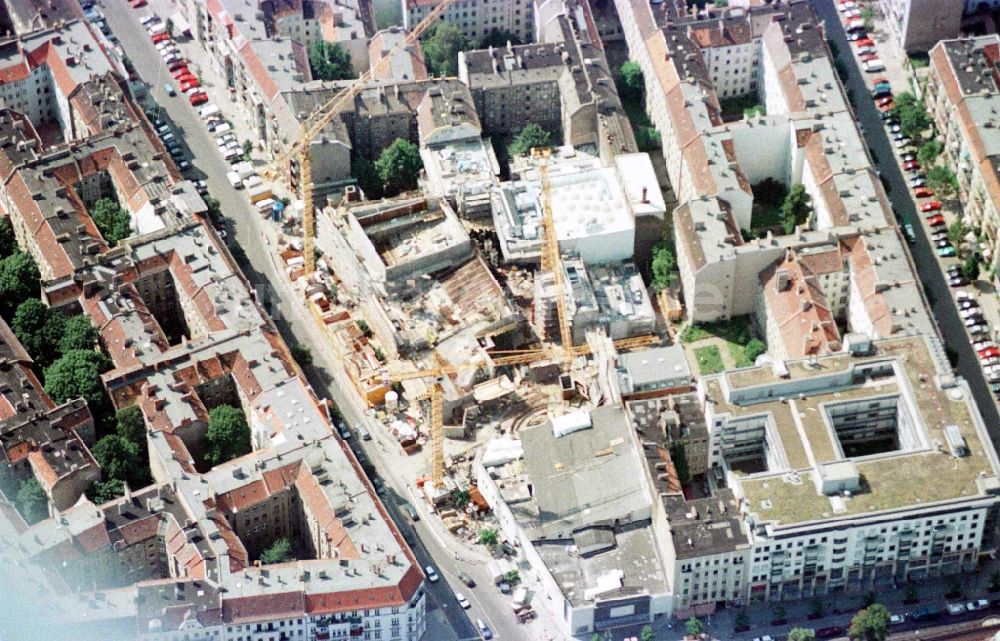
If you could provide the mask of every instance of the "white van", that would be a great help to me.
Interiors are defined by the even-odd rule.
[[[249,190],[263,184],[263,180],[257,175],[252,175],[242,180],[245,188]]]
[[[239,175],[236,171],[227,172],[226,176],[232,187],[236,189],[242,189],[243,185]]]
[[[222,124],[218,125],[215,129],[214,133],[216,136],[220,136],[231,131],[231,126],[227,123],[223,122]]]
[[[271,214],[273,205],[275,201],[271,198],[266,198],[255,203],[258,210],[261,214],[266,216]]]
[[[204,105],[199,112],[202,118],[207,119],[219,113],[220,109],[212,103]]]

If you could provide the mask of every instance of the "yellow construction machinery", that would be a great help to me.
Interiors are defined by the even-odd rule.
[[[389,64],[394,55],[415,43],[419,38],[444,12],[456,0],[442,0],[407,34],[406,38],[398,43],[372,67],[364,73],[348,87],[342,90],[312,112],[302,124],[300,137],[274,160],[271,166],[262,173],[270,180],[276,180],[285,172],[287,163],[294,159],[298,166],[298,189],[303,201],[302,223],[302,239],[305,277],[311,275],[315,268],[314,239],[314,219],[313,186],[309,146],[354,98],[364,90],[368,83],[379,75]]]

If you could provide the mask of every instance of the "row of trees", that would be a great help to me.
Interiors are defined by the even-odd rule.
[[[15,334],[36,363],[43,368],[48,367],[58,358],[74,350],[93,350],[97,344],[98,332],[88,316],[82,314],[67,318],[64,314],[47,306],[36,298],[30,298],[19,305],[16,310],[11,325]]]

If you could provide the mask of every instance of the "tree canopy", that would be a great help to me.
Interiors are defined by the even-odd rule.
[[[0,258],[5,258],[18,251],[17,241],[11,224],[9,218],[0,218]]]
[[[957,178],[951,169],[944,165],[939,164],[934,166],[929,169],[926,175],[926,183],[928,187],[932,189],[940,195],[946,198],[954,196],[959,187]]]
[[[940,154],[943,148],[940,142],[936,140],[931,140],[921,146],[917,154],[918,160],[924,165],[931,165]]]
[[[508,42],[514,46],[523,44],[517,35],[510,31],[505,29],[500,29],[495,27],[490,29],[489,33],[481,39],[478,49],[486,49],[492,46],[495,48],[506,47]]]
[[[894,96],[894,104],[893,113],[899,119],[901,131],[915,141],[919,140],[923,132],[930,124],[930,120],[923,102],[915,97],[912,93],[903,92]]]
[[[643,73],[639,64],[635,61],[629,60],[622,64],[620,68],[621,82],[621,92],[625,95],[622,97],[635,98],[641,98],[644,91],[644,82]]]
[[[979,277],[980,271],[979,256],[974,253],[967,255],[962,265],[962,273],[968,280],[973,281]]]
[[[111,479],[94,481],[87,491],[87,495],[94,504],[99,505],[112,501],[116,499],[124,494],[124,486],[122,480],[113,478]]]
[[[380,199],[383,195],[383,191],[382,182],[374,162],[367,158],[358,156],[352,163],[352,174],[357,181],[358,185],[368,199]]]
[[[685,631],[688,636],[697,637],[703,632],[704,627],[700,620],[694,617],[690,617],[685,623]]]
[[[259,560],[262,565],[266,565],[291,562],[295,560],[292,550],[292,545],[288,538],[279,538],[261,553]]]
[[[131,226],[131,219],[129,213],[114,200],[110,198],[102,198],[96,201],[90,213],[95,224],[106,242],[111,246],[116,245],[119,241],[129,237],[132,233]]]
[[[511,157],[529,154],[532,148],[539,148],[550,147],[551,134],[536,123],[527,123],[508,146],[508,152]]]
[[[51,364],[57,355],[56,348],[64,334],[65,318],[60,312],[51,309],[40,300],[36,298],[30,298],[20,304],[15,313],[12,324],[12,328],[15,334],[36,363],[43,368]]]
[[[39,481],[34,476],[30,476],[20,482],[15,499],[15,503],[24,520],[29,524],[33,524],[44,519],[48,516],[48,499]]]
[[[816,637],[815,631],[811,629],[796,627],[789,631],[787,637],[787,641],[813,641]]]
[[[855,641],[884,641],[888,633],[888,625],[890,614],[887,608],[883,605],[875,603],[859,611],[852,619],[848,632],[849,637]]]
[[[495,547],[499,542],[499,538],[498,531],[494,528],[485,528],[480,532],[479,539],[479,543],[491,548]]]
[[[109,434],[98,440],[91,450],[96,460],[101,466],[105,478],[128,482],[132,486],[138,487],[144,485],[145,477],[148,477],[148,469],[141,457],[139,449],[136,444],[117,434]]]
[[[10,318],[10,314],[25,300],[38,296],[40,276],[37,266],[29,254],[18,251],[0,260],[0,301],[0,306],[5,317]]]
[[[398,138],[381,153],[375,164],[376,171],[387,195],[393,195],[416,188],[419,175],[423,166],[418,147],[410,141]]]
[[[68,318],[65,322],[62,335],[58,341],[59,352],[64,353],[77,349],[84,350],[93,350],[98,341],[99,333],[87,315],[82,314]]]
[[[804,223],[808,220],[812,212],[811,200],[810,196],[802,184],[797,184],[792,187],[781,206],[779,216],[781,224],[786,234],[790,234],[794,231],[795,227]]]
[[[137,445],[141,454],[144,454],[146,447],[146,428],[144,419],[141,411],[138,405],[134,405],[121,409],[116,414],[116,433],[123,438]]]
[[[45,390],[56,403],[62,403],[72,398],[81,397],[87,401],[93,411],[97,408],[105,408],[108,402],[99,375],[111,368],[111,362],[104,354],[91,350],[70,350],[44,370]]]
[[[665,241],[660,241],[653,248],[651,264],[652,280],[652,285],[654,289],[658,291],[667,287],[670,281],[670,277],[674,270],[676,262],[675,258],[668,245]]]
[[[313,79],[325,81],[340,80],[354,78],[355,76],[351,63],[351,54],[338,44],[327,42],[323,40],[318,40],[309,48],[309,64]]]
[[[220,405],[210,411],[206,436],[207,446],[206,460],[213,465],[217,465],[243,455],[250,451],[250,431],[242,411],[230,405]]]
[[[458,52],[473,49],[471,41],[459,28],[450,22],[441,20],[426,31],[422,45],[425,62],[431,75],[441,77],[457,76],[458,66],[457,62]]]

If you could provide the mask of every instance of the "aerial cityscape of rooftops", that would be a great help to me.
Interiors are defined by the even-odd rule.
[[[1000,346],[1000,0],[0,0],[0,641],[569,641],[1000,639]]]

